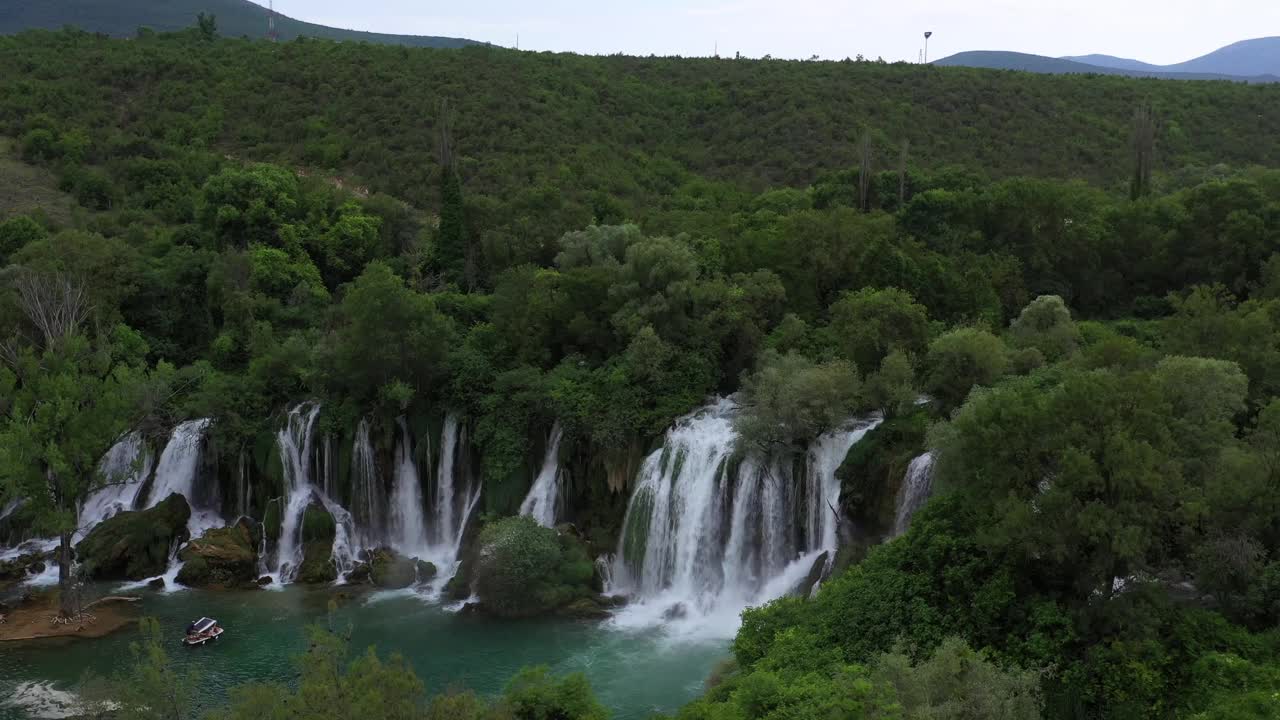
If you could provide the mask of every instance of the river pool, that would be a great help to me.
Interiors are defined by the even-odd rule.
[[[462,686],[489,695],[499,693],[508,679],[524,665],[547,665],[557,673],[585,672],[599,698],[618,720],[637,720],[658,712],[671,712],[698,695],[713,665],[728,654],[728,639],[656,626],[634,627],[626,623],[553,620],[505,621],[461,615],[426,598],[404,592],[356,593],[336,610],[331,619],[337,629],[350,628],[353,652],[374,645],[383,656],[396,651],[406,657],[431,693]],[[170,656],[179,666],[196,665],[202,674],[201,702],[205,707],[226,703],[228,688],[252,681],[291,681],[296,675],[291,659],[305,649],[304,625],[329,621],[328,602],[340,588],[309,589],[290,587],[276,591],[219,592],[191,590],[171,593],[144,590],[139,614],[157,617],[163,629],[174,636]],[[77,682],[88,671],[108,675],[129,655],[128,646],[138,635],[132,628],[98,640],[50,640],[0,644],[0,720],[21,720],[67,716]],[[201,648],[183,648],[177,643],[187,623],[205,614],[217,618],[228,631],[217,643]]]

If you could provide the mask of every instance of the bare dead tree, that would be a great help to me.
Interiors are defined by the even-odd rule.
[[[899,165],[899,182],[898,205],[900,208],[905,204],[907,168],[909,152],[909,139],[903,141]]]
[[[91,307],[87,291],[82,281],[60,272],[44,273],[26,269],[19,269],[10,275],[12,284],[17,293],[19,306],[34,332],[21,332],[27,337],[15,336],[0,341],[0,360],[12,367],[17,367],[24,346],[35,346],[47,349],[80,332],[90,315]]]
[[[22,271],[15,278],[15,286],[18,291],[22,310],[43,337],[45,347],[51,347],[60,341],[77,333],[88,318],[90,307],[87,293],[83,284],[62,273],[39,273],[32,271]]]
[[[1151,190],[1151,178],[1155,153],[1155,139],[1157,131],[1157,119],[1152,106],[1145,102],[1136,109],[1133,122],[1133,134],[1134,172],[1131,184],[1131,197],[1136,200],[1149,194]]]
[[[872,150],[870,132],[865,130],[859,142],[859,156],[860,160],[859,177],[859,208],[864,212],[869,211],[869,198],[872,164]]]

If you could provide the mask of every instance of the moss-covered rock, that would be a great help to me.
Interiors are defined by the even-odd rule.
[[[349,583],[358,584],[367,582],[385,589],[399,589],[434,579],[439,570],[433,563],[415,558],[406,557],[389,548],[380,548],[369,552],[364,556],[365,560],[347,573],[346,578]]]
[[[188,539],[187,523],[190,516],[190,508],[185,498],[177,494],[171,495],[151,509],[120,513],[97,525],[75,548],[81,566],[88,577],[96,580],[138,580],[163,574],[167,567],[171,550],[175,545]]]
[[[327,511],[321,503],[314,501],[309,504],[304,512],[301,525],[303,542],[327,541],[332,542],[336,535],[336,522],[332,515]]]
[[[557,615],[574,619],[595,620],[607,619],[611,615],[609,602],[593,597],[582,597],[563,606],[556,611]]]
[[[549,613],[583,600],[595,599],[596,594],[591,587],[594,569],[583,542],[571,528],[547,529],[526,517],[512,517],[488,524],[480,534],[478,555],[473,578],[475,588],[485,611],[501,617],[525,617]],[[584,603],[577,607],[584,612],[588,609]]]
[[[44,572],[47,563],[55,562],[53,555],[40,552],[33,552],[20,555],[7,561],[0,561],[0,582],[14,581],[24,579],[29,575]]]
[[[281,529],[281,501],[274,500],[267,503],[263,516],[262,526],[267,537],[273,543],[278,541]]]
[[[387,548],[381,548],[369,553],[370,580],[373,584],[385,589],[398,589],[408,587],[414,583],[416,576],[415,560],[403,556]]]
[[[185,562],[177,577],[177,582],[192,587],[215,585],[230,587],[253,584],[257,576],[257,556],[254,548],[251,521],[242,521],[230,527],[209,530],[202,537],[192,540],[178,555]]]
[[[924,451],[925,437],[930,419],[928,413],[922,409],[914,413],[887,420],[866,435],[852,447],[836,474],[842,484],[841,505],[852,522],[847,526],[856,529],[856,537],[843,539],[854,544],[864,544],[877,542],[892,531],[898,490],[911,460]]]
[[[295,578],[299,582],[306,584],[317,584],[333,582],[338,576],[337,568],[332,559],[333,543],[336,532],[336,523],[330,513],[318,502],[313,501],[305,510],[302,519],[303,559]]]
[[[336,580],[338,576],[337,568],[332,558],[332,542],[310,542],[303,545],[304,556],[295,581],[306,584],[317,584],[330,583]]]

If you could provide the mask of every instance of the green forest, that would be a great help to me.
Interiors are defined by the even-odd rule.
[[[226,466],[247,454],[265,482],[278,482],[264,457],[288,407],[309,398],[325,402],[324,422],[340,429],[374,416],[386,445],[399,417],[423,418],[445,407],[467,418],[480,463],[486,521],[516,514],[547,426],[560,421],[581,467],[569,504],[592,549],[613,547],[627,502],[614,472],[711,396],[740,392],[746,409],[738,427],[746,447],[798,448],[849,415],[879,410],[885,419],[842,465],[841,514],[866,536],[842,549],[835,573],[812,598],[788,597],[746,612],[729,660],[713,671],[704,696],[674,714],[681,720],[841,718],[1255,719],[1280,716],[1280,85],[1023,74],[886,63],[574,56],[488,48],[417,49],[303,39],[277,44],[225,38],[208,22],[193,30],[116,39],[71,30],[0,37],[0,502],[23,497],[33,525],[60,538],[67,565],[76,507],[96,484],[98,459],[127,431],[160,437],[182,418],[207,417]],[[608,717],[582,679],[526,670],[497,699],[426,689],[397,658],[348,652],[340,628],[315,628],[295,687],[242,687],[211,718],[494,718],[589,720]],[[187,718],[180,697],[163,711],[154,695],[196,680],[176,677],[147,622],[132,665],[101,684],[133,693],[98,708],[105,717]],[[936,493],[902,536],[886,541],[886,508],[906,461],[928,448],[936,454]]]

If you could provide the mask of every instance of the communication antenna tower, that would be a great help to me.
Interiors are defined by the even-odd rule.
[[[274,11],[274,0],[270,0],[269,5],[268,23],[267,38],[272,42],[278,42],[278,33],[276,27],[276,17]]]
[[[923,53],[923,62],[926,63],[928,62],[928,43],[933,33],[932,31],[926,31],[924,34],[925,43]]]

